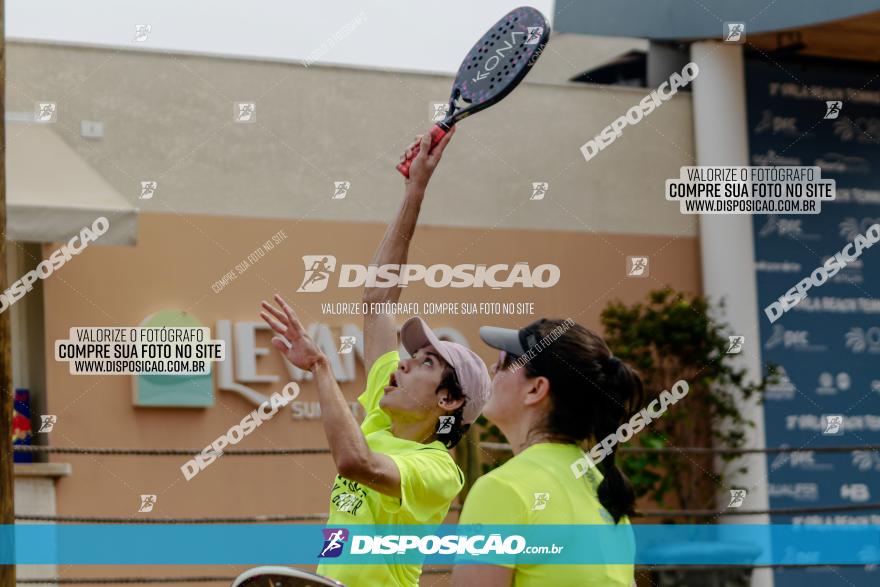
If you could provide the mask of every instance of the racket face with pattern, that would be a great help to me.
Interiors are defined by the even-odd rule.
[[[525,6],[513,10],[493,25],[473,47],[466,56],[457,73],[450,98],[451,104],[461,100],[467,105],[449,114],[448,119],[453,124],[467,116],[496,104],[513,90],[525,77],[543,51],[550,34],[550,25],[542,14],[534,8]]]
[[[505,97],[523,80],[542,53],[550,35],[550,25],[541,12],[532,7],[524,6],[512,10],[492,26],[477,42],[465,57],[456,75],[450,97],[449,110],[445,118],[432,128],[431,135],[433,148],[452,126],[464,118],[498,103]],[[407,178],[412,160],[419,152],[419,146],[413,149],[412,156],[396,167]]]
[[[345,587],[343,584],[331,579],[293,567],[271,566],[260,566],[248,570],[239,575],[233,582],[232,587]]]

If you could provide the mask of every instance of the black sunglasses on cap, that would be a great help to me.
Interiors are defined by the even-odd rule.
[[[487,345],[505,352],[512,363],[532,351],[533,355],[529,360],[535,362],[534,366],[540,368],[542,347],[538,344],[542,339],[539,328],[546,320],[542,319],[520,329],[512,329],[488,326],[481,327],[479,331],[480,337]]]

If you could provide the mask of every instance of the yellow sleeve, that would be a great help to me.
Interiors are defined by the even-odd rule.
[[[479,478],[473,486],[468,494],[459,519],[459,524],[528,524],[528,509],[522,498],[514,488],[504,481],[489,473]]]
[[[381,494],[381,502],[383,509],[390,513],[395,513],[401,510],[407,511],[420,523],[429,521],[433,517],[437,515],[445,516],[453,500],[465,483],[463,474],[445,448],[424,447],[426,448],[402,454],[388,455],[396,464],[400,473],[401,483],[401,498]]]
[[[459,518],[459,524],[464,525],[489,524],[528,524],[528,509],[521,496],[514,488],[504,481],[489,473],[479,478],[473,486],[468,494]],[[514,563],[492,563],[493,565],[509,568],[516,568]]]
[[[399,353],[395,350],[380,356],[373,364],[368,375],[365,389],[358,399],[359,403],[363,406],[366,415],[361,427],[362,432],[366,435],[379,430],[389,428],[391,424],[390,417],[379,406],[379,402],[384,392],[384,388],[388,383],[391,375],[397,368],[400,360]]]

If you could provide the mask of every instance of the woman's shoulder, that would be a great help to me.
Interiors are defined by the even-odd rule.
[[[480,477],[477,482],[483,481],[484,485],[504,486],[520,492],[529,492],[532,479],[541,477],[537,463],[524,452],[511,458],[502,464]]]
[[[476,480],[476,484],[481,484],[484,486],[509,486],[514,485],[517,478],[517,473],[520,469],[517,464],[513,464],[513,458],[486,473],[482,475]]]
[[[510,474],[511,468],[505,464],[483,475],[477,479],[467,495],[459,521],[463,524],[478,523],[524,523],[527,513],[526,500],[524,496],[529,489],[516,482],[516,477]]]

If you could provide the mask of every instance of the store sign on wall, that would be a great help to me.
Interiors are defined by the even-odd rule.
[[[214,405],[214,391],[210,372],[184,375],[143,374],[133,375],[133,401],[135,406],[154,407],[208,407]],[[197,317],[180,310],[173,309],[156,312],[144,319],[139,326],[143,327],[193,328],[205,326]]]
[[[262,375],[257,372],[257,358],[275,352],[273,348],[256,346],[257,331],[271,331],[265,323],[252,321],[233,322],[226,320],[220,320],[216,322],[215,337],[225,341],[229,352],[226,360],[218,363],[217,385],[218,389],[239,394],[256,404],[262,403],[267,397],[251,388],[246,384],[257,383],[282,383],[282,377],[270,374]],[[364,361],[363,334],[361,328],[354,324],[344,324],[336,337],[328,324],[314,323],[308,326],[309,334],[329,360],[335,379],[341,383],[354,381],[357,374],[355,363]],[[294,419],[320,419],[320,404],[316,401],[293,401],[291,407]],[[301,382],[312,380],[311,373],[301,370],[283,358],[287,374],[286,380]],[[467,340],[456,329],[440,327],[434,330],[441,339],[459,342],[467,347]],[[354,338],[353,352],[339,353],[340,337]],[[362,408],[355,400],[348,403],[356,416],[363,417]],[[406,356],[405,350],[401,349],[401,355]]]
[[[286,375],[258,373],[257,363],[259,358],[276,352],[274,348],[257,346],[258,332],[271,330],[264,322],[217,320],[212,337],[225,341],[227,352],[226,359],[215,364],[216,374],[215,389],[240,395],[255,405],[259,405],[268,400],[273,389],[289,381],[303,382],[312,380],[311,373],[299,369],[283,358]],[[364,364],[363,330],[356,324],[345,324],[336,329],[321,323],[314,323],[308,326],[309,334],[329,360],[335,379],[342,384],[357,379],[357,363]],[[212,405],[214,401],[206,402],[204,390],[194,390],[192,394],[187,386],[180,386],[178,379],[186,376],[163,376],[154,385],[178,386],[173,399],[164,403],[139,401],[136,387],[135,404],[172,407],[203,407]],[[297,419],[320,419],[320,404],[316,401],[295,401],[290,404],[293,417]],[[434,330],[441,339],[453,341],[469,346],[464,336],[454,328],[439,327]],[[354,340],[352,352],[340,353],[340,337],[347,337]],[[252,388],[250,384],[271,385],[267,393],[261,393]],[[362,415],[362,408],[355,400],[350,405],[355,415]],[[406,356],[405,350],[401,349],[401,355]]]

